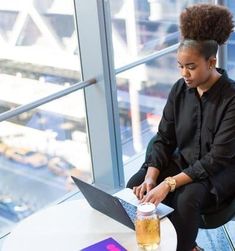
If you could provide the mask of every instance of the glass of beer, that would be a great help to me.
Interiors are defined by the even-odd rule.
[[[153,203],[143,203],[138,206],[137,211],[137,215],[135,224],[136,236],[138,247],[142,250],[152,251],[156,250],[158,246],[160,243],[160,221],[158,216],[155,211],[156,207]]]

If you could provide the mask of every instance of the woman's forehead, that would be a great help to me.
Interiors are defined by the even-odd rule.
[[[185,64],[184,60],[185,61],[187,62],[190,61],[195,62],[193,61],[197,61],[203,58],[202,55],[200,55],[198,51],[196,50],[198,49],[186,47],[182,48],[182,46],[177,52],[177,58],[178,62],[179,62],[183,61]]]

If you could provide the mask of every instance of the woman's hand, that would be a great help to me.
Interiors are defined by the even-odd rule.
[[[144,197],[144,195],[154,188],[156,186],[156,182],[153,178],[147,177],[144,182],[140,185],[135,187],[133,187],[133,191],[135,195],[136,195],[139,200],[142,200]]]
[[[144,195],[140,201],[140,203],[146,202],[150,202],[155,204],[156,205],[157,205],[164,200],[170,191],[170,187],[163,181],[157,186],[151,190],[149,190],[145,196]]]

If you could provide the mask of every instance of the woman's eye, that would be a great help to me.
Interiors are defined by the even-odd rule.
[[[195,66],[188,66],[187,68],[190,70],[194,70],[195,68]]]
[[[188,70],[193,70],[197,67],[194,65],[187,66],[179,65],[178,65],[178,68],[183,69],[184,68]]]

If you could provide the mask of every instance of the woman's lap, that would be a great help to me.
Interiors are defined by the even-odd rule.
[[[200,220],[200,214],[203,209],[211,206],[215,204],[215,200],[214,195],[210,193],[210,184],[208,180],[204,180],[188,184],[179,188],[173,193],[169,193],[167,198],[162,202],[174,208],[174,212],[169,217],[173,224],[177,232],[178,240],[178,250],[183,251],[183,250],[187,251],[193,248],[198,231]],[[131,177],[127,184],[127,187],[132,188],[141,184],[144,180],[147,170],[147,168],[142,167],[138,172]],[[167,177],[169,176],[173,176],[181,172],[180,168],[172,161],[166,170],[162,171],[159,176],[157,183],[159,183]]]

